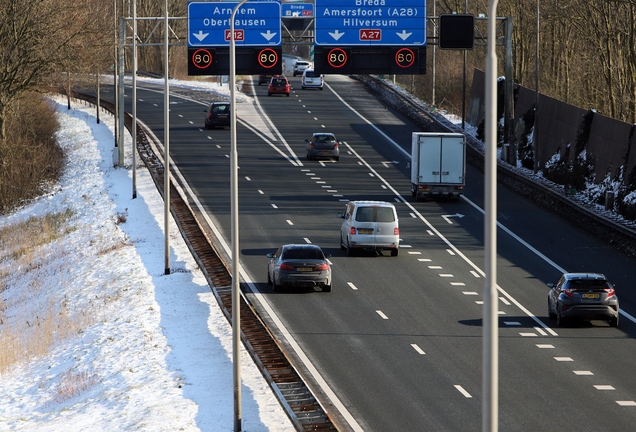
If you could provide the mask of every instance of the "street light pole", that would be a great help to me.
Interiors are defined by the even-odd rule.
[[[486,136],[485,149],[485,172],[486,176],[485,191],[485,282],[483,332],[483,395],[482,432],[496,432],[498,428],[498,306],[496,274],[496,258],[497,254],[496,241],[496,207],[497,196],[496,192],[497,166],[497,92],[496,77],[497,67],[496,44],[496,12],[498,0],[491,0],[489,9],[488,22],[488,48],[486,62],[486,111],[485,132]]]
[[[231,151],[230,155],[231,199],[232,279],[232,320],[233,338],[232,342],[233,350],[233,379],[234,401],[234,432],[240,432],[242,428],[240,351],[240,292],[239,259],[239,229],[238,206],[238,161],[236,127],[236,107],[235,40],[234,27],[235,15],[238,9],[249,0],[242,0],[233,10],[230,22],[231,29],[230,40],[230,96],[230,117]]]
[[[164,51],[165,60],[164,61],[164,72],[165,76],[164,95],[164,160],[164,226],[165,240],[164,271],[165,275],[169,275],[171,271],[170,268],[170,240],[169,236],[170,206],[170,165],[169,142],[169,49],[169,31],[168,8],[168,0],[165,0],[165,20]]]
[[[533,150],[533,169],[536,174],[538,170],[538,142],[539,120],[539,69],[540,65],[539,56],[540,32],[540,1],[536,1],[537,10],[536,8],[536,47],[535,70],[535,112],[533,136],[533,140],[532,144]]]

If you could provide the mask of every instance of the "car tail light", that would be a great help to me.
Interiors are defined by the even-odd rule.
[[[463,190],[464,187],[462,186],[455,186],[454,189],[457,190]]]
[[[607,293],[607,297],[608,299],[614,296],[615,294],[615,290],[611,288],[607,288],[603,290]]]
[[[339,145],[339,143],[337,142],[334,143],[334,148],[338,147]]]
[[[354,235],[356,234],[356,229],[355,227],[351,227],[351,234]]]
[[[329,269],[329,265],[327,264],[322,264],[324,265],[317,266],[313,269],[316,271],[325,271]]]
[[[289,271],[294,271],[295,269],[294,267],[286,264],[281,264],[279,268],[280,270]]]
[[[419,189],[422,190],[423,190],[427,189],[427,185],[419,185]]]
[[[310,148],[311,147],[315,148],[315,145],[312,141],[310,144]]]
[[[568,288],[567,288],[563,290],[563,293],[567,295],[568,296],[573,298],[574,296],[572,292],[572,289]]]
[[[399,228],[397,227],[395,228],[394,229],[394,235],[399,235]]]

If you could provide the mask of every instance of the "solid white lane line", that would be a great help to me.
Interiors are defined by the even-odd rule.
[[[472,398],[472,396],[460,385],[454,385],[455,388],[467,398]]]
[[[383,319],[388,320],[388,318],[382,311],[378,310],[376,310],[376,313]]]
[[[358,290],[358,288],[351,282],[347,282],[348,285],[354,290]]]
[[[416,344],[411,344],[412,347],[421,355],[425,355],[425,352]]]

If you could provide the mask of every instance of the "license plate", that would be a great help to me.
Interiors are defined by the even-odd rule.
[[[329,151],[321,151],[321,154],[329,154]]]
[[[305,272],[309,271],[313,271],[313,268],[305,267],[301,267],[297,268],[298,271],[302,271]]]
[[[373,233],[373,229],[359,229],[358,232],[360,234],[371,234]]]
[[[225,115],[219,115],[219,118],[226,118],[229,116]]]
[[[596,299],[600,298],[600,294],[596,293],[591,293],[593,294],[588,293],[587,294],[583,294],[582,297],[586,299]]]

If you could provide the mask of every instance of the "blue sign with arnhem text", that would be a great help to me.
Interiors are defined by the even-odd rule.
[[[315,0],[315,44],[325,46],[426,46],[426,0]]]
[[[234,23],[234,37],[236,46],[282,46],[281,27],[281,3],[274,1],[255,1],[243,4],[236,13]],[[188,2],[188,47],[220,47],[229,46],[230,42],[231,15],[238,2]]]

